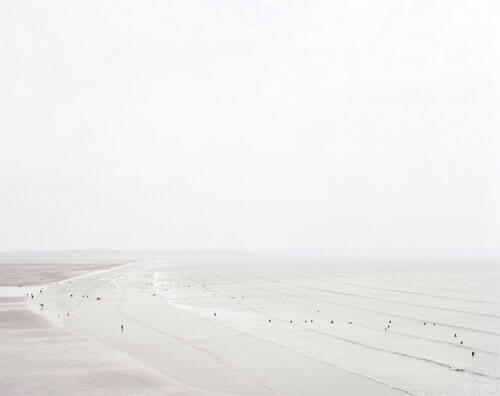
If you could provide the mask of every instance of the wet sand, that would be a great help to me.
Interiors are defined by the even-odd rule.
[[[105,269],[128,262],[124,259],[80,258],[55,258],[51,257],[43,258],[12,258],[0,257],[0,286],[18,286],[39,285],[73,277],[92,271]]]
[[[0,383],[3,394],[85,394],[322,395],[342,394],[365,395],[494,395],[500,392],[500,344],[498,283],[499,275],[496,264],[472,265],[407,263],[403,271],[385,263],[374,265],[326,260],[179,259],[172,258],[140,261],[89,273],[74,279],[55,282],[39,291],[39,287],[3,287],[0,302],[0,326],[1,336]]]

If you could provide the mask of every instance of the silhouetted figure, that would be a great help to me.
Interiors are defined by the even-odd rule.
[[[351,325],[352,323],[352,322],[351,320],[350,322],[347,323]]]
[[[463,345],[463,341],[460,341],[460,344]]]
[[[424,325],[426,325],[426,322],[424,322]]]
[[[73,298],[73,294],[70,294],[70,297]]]
[[[216,312],[214,312],[213,316],[216,317]]]
[[[330,323],[333,324],[334,324],[334,321],[332,319]]]
[[[293,323],[292,319],[291,321],[290,319],[289,323]]]
[[[390,321],[389,319],[389,323],[392,323],[391,319]]]
[[[436,326],[436,323],[433,323],[433,326]]]
[[[122,323],[121,325],[121,330],[122,334],[124,330],[124,327]]]
[[[473,350],[471,354],[472,354],[472,358],[473,357],[475,356],[475,352]]]
[[[33,300],[34,297],[33,293],[31,293],[31,297]]]
[[[455,332],[454,337],[455,339],[457,336]]]

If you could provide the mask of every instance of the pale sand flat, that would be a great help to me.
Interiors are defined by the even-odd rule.
[[[3,302],[13,299],[0,298],[0,395],[59,395],[82,394],[99,395],[104,394],[145,394],[166,394],[170,395],[205,394],[205,392],[184,386],[151,368],[143,365],[126,354],[70,332],[53,326],[45,319],[28,308],[24,302],[19,302],[16,308],[9,307],[5,309]]]
[[[493,333],[498,307],[494,272],[474,273],[465,280],[471,287],[464,290],[452,272],[394,272],[377,268],[349,272],[340,264],[334,272],[330,263],[296,263],[258,262],[242,266],[242,262],[203,261],[187,260],[139,262],[51,284],[32,299],[21,296],[33,288],[2,288],[20,296],[1,299],[2,358],[0,364],[0,384],[12,394],[64,394],[81,392],[87,394],[124,394],[295,395],[392,395],[409,393],[431,395],[496,395],[500,389],[498,375],[498,337]],[[448,340],[450,331],[456,331],[467,340],[468,346],[458,346]],[[422,326],[421,315],[437,322],[437,326]],[[414,294],[414,278],[419,278],[420,294]],[[472,361],[469,347],[482,350]],[[383,329],[392,318],[390,333]],[[302,318],[315,319],[305,324]]]
[[[125,263],[129,261],[125,259],[106,258],[108,259],[98,258],[24,258],[20,257],[12,258],[0,257],[0,286],[18,286],[39,285],[57,281],[73,277],[91,271],[101,270]]]

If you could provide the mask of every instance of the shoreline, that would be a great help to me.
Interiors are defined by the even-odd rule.
[[[0,383],[15,393],[22,393],[24,384],[12,382],[28,367],[41,374],[36,386],[58,388],[59,372],[67,376],[67,386],[78,386],[86,393],[123,394],[123,384],[134,384],[135,393],[170,393],[165,389],[174,385],[190,395],[270,395],[274,393],[297,396],[305,394],[328,396],[335,387],[340,393],[379,395],[416,394],[466,395],[464,388],[500,390],[496,365],[500,361],[498,335],[483,333],[497,322],[498,304],[481,304],[488,297],[499,301],[495,281],[499,271],[475,271],[459,283],[460,270],[409,268],[405,271],[393,272],[392,266],[371,268],[362,265],[345,270],[345,263],[315,262],[303,267],[300,262],[268,261],[253,262],[210,260],[138,260],[84,273],[55,282],[29,287],[0,287],[0,295],[12,295],[14,300],[0,299],[0,314],[8,319],[0,328],[4,338],[5,374],[0,373]],[[121,380],[98,379],[109,367]],[[26,292],[37,291],[33,300],[26,301]],[[434,325],[426,326],[419,318],[424,318]],[[464,324],[474,325],[475,329],[464,330]],[[461,282],[467,283],[471,289],[462,288]],[[420,292],[415,294],[416,278]],[[471,349],[477,354],[471,358]]]

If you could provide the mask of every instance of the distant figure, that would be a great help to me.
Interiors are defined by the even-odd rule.
[[[314,321],[311,319],[310,322],[311,323]]]
[[[351,325],[352,323],[352,322],[351,320],[350,322],[347,323]]]
[[[476,356],[475,355],[475,352],[473,350],[472,352],[472,357]]]
[[[316,312],[319,313],[320,312],[319,308]]]
[[[124,327],[122,323],[121,325],[121,330],[122,334],[124,330]]]
[[[387,327],[383,330],[387,331]]]
[[[455,332],[454,337],[455,339],[457,336]]]
[[[68,318],[70,315],[70,313],[68,311],[67,314]]]
[[[433,326],[436,326],[436,323],[433,323]]]
[[[390,328],[390,325],[388,325],[387,328]]]
[[[307,320],[305,320],[304,323],[307,323]]]
[[[214,312],[213,316],[216,317],[216,312]]]
[[[389,319],[389,323],[392,323],[391,319],[390,321]]]
[[[33,293],[31,293],[31,297],[33,300],[34,297]]]
[[[463,345],[463,341],[460,341],[460,344]]]
[[[424,322],[424,325],[426,325],[426,322]]]
[[[271,319],[268,319],[268,322],[271,323]]]
[[[70,294],[70,297],[73,298],[73,294]]]
[[[332,319],[330,323],[333,324],[334,324],[334,321]]]

